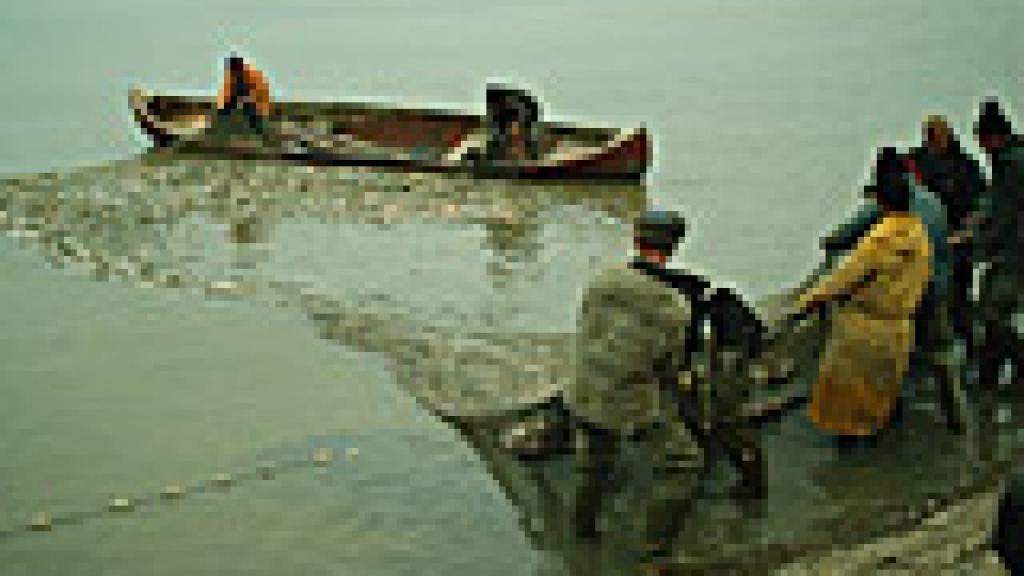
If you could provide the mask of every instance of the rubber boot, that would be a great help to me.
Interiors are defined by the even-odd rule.
[[[1008,478],[1005,490],[1001,498],[992,535],[992,548],[999,556],[1012,576],[1024,575],[1024,468],[1017,468]]]

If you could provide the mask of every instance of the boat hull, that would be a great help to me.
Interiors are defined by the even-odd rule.
[[[216,117],[213,99],[149,94],[135,90],[130,97],[136,122],[157,148],[169,148],[179,153],[282,162],[297,162],[314,166],[361,166],[367,168],[418,172],[469,174],[484,178],[542,180],[591,180],[636,181],[645,179],[650,162],[652,143],[645,129],[596,128],[557,123],[543,123],[540,132],[545,135],[539,160],[488,164],[450,157],[462,141],[480,132],[484,118],[460,111],[402,108],[369,104],[339,103],[281,102],[273,106],[266,137],[218,137],[211,135],[212,118]]]

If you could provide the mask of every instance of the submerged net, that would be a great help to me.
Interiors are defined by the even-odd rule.
[[[475,416],[508,410],[545,399],[564,387],[571,363],[575,279],[550,262],[563,258],[583,272],[621,254],[622,227],[617,222],[644,205],[643,190],[635,186],[530,186],[472,180],[221,160],[201,160],[152,155],[113,164],[60,173],[28,175],[0,181],[0,226],[13,238],[42,253],[52,265],[107,280],[182,291],[205,298],[234,299],[291,308],[310,321],[323,337],[350,348],[391,358],[399,385],[439,414]],[[427,278],[418,286],[403,269],[418,267]],[[561,296],[544,298],[545,281],[563,291]],[[524,286],[538,294],[533,302],[518,299]],[[583,239],[571,252],[564,244]]]

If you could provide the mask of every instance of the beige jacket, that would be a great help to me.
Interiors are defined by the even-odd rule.
[[[685,331],[691,319],[690,304],[677,291],[640,271],[623,266],[607,270],[594,280],[584,295],[577,319],[576,368],[574,381],[566,392],[566,399],[576,414],[596,426],[625,433],[676,417],[674,399],[664,391],[664,383],[658,379],[661,374],[676,374],[681,367]]]

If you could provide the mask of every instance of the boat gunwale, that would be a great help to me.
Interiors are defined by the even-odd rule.
[[[545,121],[541,123],[545,130],[562,138],[584,137],[601,143],[590,148],[587,154],[550,163],[539,162],[502,166],[485,167],[433,158],[421,159],[400,156],[380,156],[308,151],[292,152],[263,148],[246,150],[231,146],[219,146],[200,140],[193,142],[194,150],[189,150],[189,143],[172,130],[160,125],[168,117],[192,115],[196,112],[164,113],[154,109],[153,103],[162,101],[194,107],[199,111],[212,109],[213,99],[203,97],[148,94],[136,90],[132,94],[132,106],[137,125],[152,139],[156,149],[170,149],[186,155],[216,155],[245,160],[263,160],[301,163],[316,166],[353,166],[394,169],[411,172],[467,174],[486,179],[509,179],[531,181],[600,181],[633,183],[646,180],[650,164],[651,138],[643,126],[628,130]],[[481,116],[454,110],[393,107],[375,103],[330,102],[278,102],[277,107],[318,107],[331,109],[340,118],[355,116],[363,113],[379,115],[383,120],[407,119],[419,122],[460,122],[477,126],[483,121]],[[431,149],[441,151],[443,146],[426,146]]]
[[[378,102],[311,100],[297,100],[295,101],[279,101],[271,103],[272,115],[286,118],[298,115],[314,117],[316,113],[334,116],[347,116],[363,113],[367,113],[414,118],[418,120],[441,122],[459,120],[472,120],[478,123],[484,119],[484,115],[468,110],[455,107],[426,105],[421,106],[396,102]],[[612,137],[623,129],[610,124],[596,123],[584,125],[577,121],[567,120],[541,120],[540,125],[554,133],[567,135],[587,133]],[[165,101],[175,104],[183,104],[191,106],[198,110],[211,111],[215,104],[215,99],[207,96],[145,93],[141,95],[147,103]],[[633,128],[637,130],[645,130],[644,126],[637,124]],[[159,119],[163,119],[162,115],[154,114]],[[298,113],[292,109],[303,110]],[[310,112],[303,111],[308,107]]]

